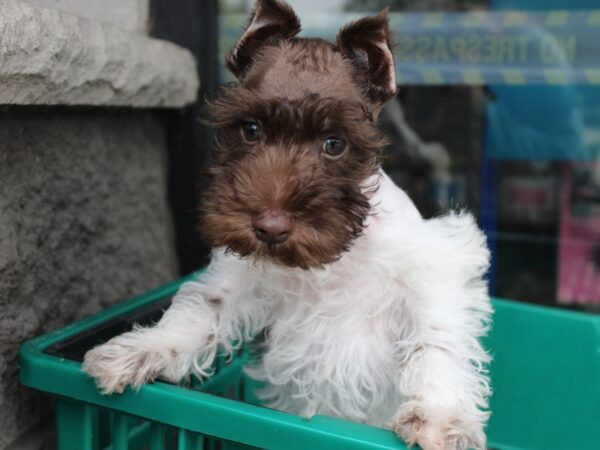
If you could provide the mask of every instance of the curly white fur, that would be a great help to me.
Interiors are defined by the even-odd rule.
[[[261,396],[272,407],[304,416],[324,414],[392,428],[409,443],[418,443],[426,450],[485,448],[484,426],[487,419],[487,398],[490,392],[486,370],[488,357],[477,339],[485,333],[491,309],[483,276],[487,268],[489,256],[484,237],[469,214],[459,213],[424,221],[409,198],[382,172],[379,177],[379,189],[372,199],[372,213],[364,233],[340,260],[321,269],[301,270],[268,263],[242,259],[217,249],[207,272],[198,279],[184,284],[159,323],[153,327],[136,329],[88,352],[83,366],[105,393],[120,392],[127,384],[136,387],[160,375],[176,382],[192,373],[208,377],[218,346],[232,352],[232,342],[243,342],[268,326],[267,348],[261,360],[247,371],[253,377],[268,382]]]

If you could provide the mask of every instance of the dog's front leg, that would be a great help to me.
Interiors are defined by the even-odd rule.
[[[208,376],[219,344],[230,350],[232,340],[240,341],[255,331],[255,326],[261,327],[265,316],[260,300],[251,298],[252,277],[248,275],[249,266],[230,255],[216,255],[204,276],[197,280],[184,283],[174,298],[172,304],[158,323],[150,327],[136,327],[131,331],[115,337],[103,344],[87,352],[84,359],[83,369],[96,379],[98,387],[105,393],[122,392],[128,384],[136,388],[160,376],[176,383],[193,372],[201,377]]]
[[[484,427],[488,414],[481,409],[487,406],[485,396],[489,393],[485,376],[478,374],[476,368],[465,358],[433,343],[427,343],[415,348],[399,376],[400,390],[406,396],[407,402],[403,403],[394,420],[394,430],[410,445],[417,443],[423,450],[465,450],[471,448],[481,450],[485,449]]]
[[[413,224],[411,240],[403,243],[398,261],[398,317],[393,323],[397,340],[395,344],[397,363],[397,389],[402,398],[393,425],[396,432],[409,444],[417,443],[425,450],[448,450],[485,449],[486,440],[484,429],[489,414],[487,410],[490,388],[487,373],[488,355],[479,340],[487,331],[492,310],[484,276],[488,266],[489,254],[485,239],[470,215],[454,214],[440,218]]]

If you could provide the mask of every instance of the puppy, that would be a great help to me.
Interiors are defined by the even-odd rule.
[[[263,357],[247,369],[250,375],[268,385],[260,394],[267,406],[307,417],[321,413],[392,429],[410,445],[417,443],[425,450],[485,448],[485,427],[490,390],[486,370],[488,356],[477,339],[485,333],[491,310],[484,277],[489,257],[485,239],[468,213],[456,213],[424,221],[409,198],[380,169],[380,155],[387,142],[374,123],[384,103],[395,96],[396,88],[387,11],[349,24],[340,30],[335,44],[319,39],[297,38],[301,23],[289,6],[277,0],[258,0],[244,33],[227,57],[226,64],[240,82],[223,88],[208,106],[210,124],[217,130],[211,183],[203,194],[201,228],[215,249],[208,270],[196,280],[183,284],[169,309],[155,326],[134,329],[86,353],[84,367],[104,393],[122,392],[127,385],[137,388],[159,376],[176,382],[192,374],[207,377],[218,350],[231,354],[236,346],[267,329]]]

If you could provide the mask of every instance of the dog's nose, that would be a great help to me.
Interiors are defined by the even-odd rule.
[[[253,226],[255,234],[257,238],[268,244],[275,244],[284,242],[289,236],[293,227],[293,222],[290,214],[280,211],[268,211],[257,216],[253,220]]]

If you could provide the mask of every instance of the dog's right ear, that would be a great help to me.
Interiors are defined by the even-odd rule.
[[[238,79],[242,78],[252,64],[254,56],[259,49],[268,45],[275,45],[281,41],[292,38],[300,32],[301,28],[300,21],[290,6],[280,0],[258,0],[250,18],[249,23],[240,39],[226,56],[226,64],[228,68]]]

